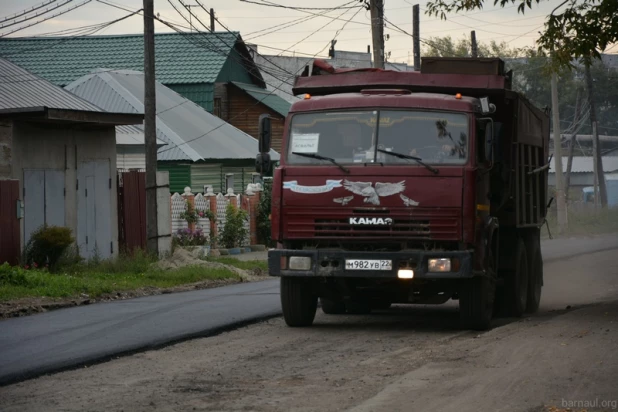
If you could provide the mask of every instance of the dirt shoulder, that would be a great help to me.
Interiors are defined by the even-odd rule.
[[[569,404],[572,411],[613,410],[611,402],[606,408],[577,407],[578,403],[618,401],[618,388],[615,383],[618,375],[618,263],[614,260],[615,250],[554,262],[546,265],[546,297],[541,313],[523,320],[503,319],[490,331],[479,334],[459,329],[457,304],[448,304],[436,307],[398,307],[369,316],[327,316],[319,313],[313,328],[287,328],[279,318],[212,337],[187,342],[156,351],[150,351],[87,368],[57,374],[0,388],[0,403],[5,411],[36,411],[40,410],[89,411],[127,410],[136,411],[389,411],[565,411]]]

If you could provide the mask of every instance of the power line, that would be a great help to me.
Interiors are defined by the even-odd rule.
[[[24,27],[18,28],[0,35],[0,37],[4,37],[13,33],[24,30],[59,16],[81,7],[91,2],[93,0],[86,0],[81,3],[75,6],[62,11],[53,15],[37,21]]]
[[[50,4],[55,2],[58,0],[49,0],[37,6],[34,6],[29,9],[24,10],[13,15],[7,17],[0,20],[0,24],[10,20],[14,20],[19,17],[26,15],[41,8],[45,7]]]
[[[62,7],[67,4],[71,3],[74,0],[64,0],[64,3],[58,4],[34,15],[25,17],[23,19],[2,25],[0,25],[0,29],[4,29],[4,28],[16,25],[36,18],[58,9]],[[11,20],[15,20],[13,19],[8,19]]]
[[[282,5],[268,1],[260,2],[249,0],[241,0],[241,2],[260,5],[263,6],[279,8],[289,9],[297,11],[314,10],[318,10],[323,11],[323,10],[332,11],[339,10],[344,8],[353,9],[359,6],[341,7],[322,8],[318,7],[304,7],[288,6]],[[352,3],[355,1],[351,2]]]

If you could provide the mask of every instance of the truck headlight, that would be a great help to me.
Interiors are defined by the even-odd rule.
[[[450,272],[451,270],[451,259],[449,258],[438,258],[436,259],[429,259],[428,264],[428,271],[431,272]]]
[[[312,261],[311,257],[294,256],[289,258],[288,266],[290,270],[310,270],[311,268]]]

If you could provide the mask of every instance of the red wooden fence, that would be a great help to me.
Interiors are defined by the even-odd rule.
[[[146,235],[146,205],[145,172],[139,172],[134,171],[128,172],[120,173],[118,177],[118,205],[119,241],[121,250],[130,251],[137,249],[146,249],[147,244]]]
[[[0,180],[0,264],[7,262],[12,265],[16,265],[19,263],[20,251],[20,228],[19,221],[17,217],[17,201],[19,198],[19,181],[15,180]]]

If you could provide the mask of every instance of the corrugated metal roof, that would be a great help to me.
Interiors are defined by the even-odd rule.
[[[573,158],[571,173],[593,173],[593,157],[583,157],[579,156]],[[603,168],[604,172],[611,172],[618,171],[618,156],[604,156],[602,158]],[[555,159],[551,158],[549,173],[555,173]],[[567,167],[568,157],[563,157],[562,164],[563,173],[566,172]]]
[[[100,108],[62,88],[54,85],[7,60],[0,58],[0,109],[18,109],[23,108],[46,107],[55,109],[88,111],[101,112]]]
[[[158,160],[164,161],[183,160],[196,161],[210,159],[254,159],[258,151],[257,140],[206,111],[196,104],[157,82],[156,87],[157,117],[157,137],[168,145],[158,150]],[[99,70],[77,80],[65,87],[81,97],[110,111],[124,110],[130,113],[143,113],[144,81],[142,72],[122,70],[114,71]],[[272,150],[271,157],[276,160],[280,157]]]
[[[287,116],[291,106],[291,104],[273,92],[256,86],[238,82],[231,82],[236,86],[247,93],[259,102],[267,106],[283,116]]]
[[[143,70],[143,35],[129,35],[41,38],[0,38],[0,57],[6,58],[57,85],[64,86],[96,68]],[[155,35],[156,79],[165,84],[214,83],[236,42],[241,40],[239,33],[221,32],[213,33],[160,33]]]

